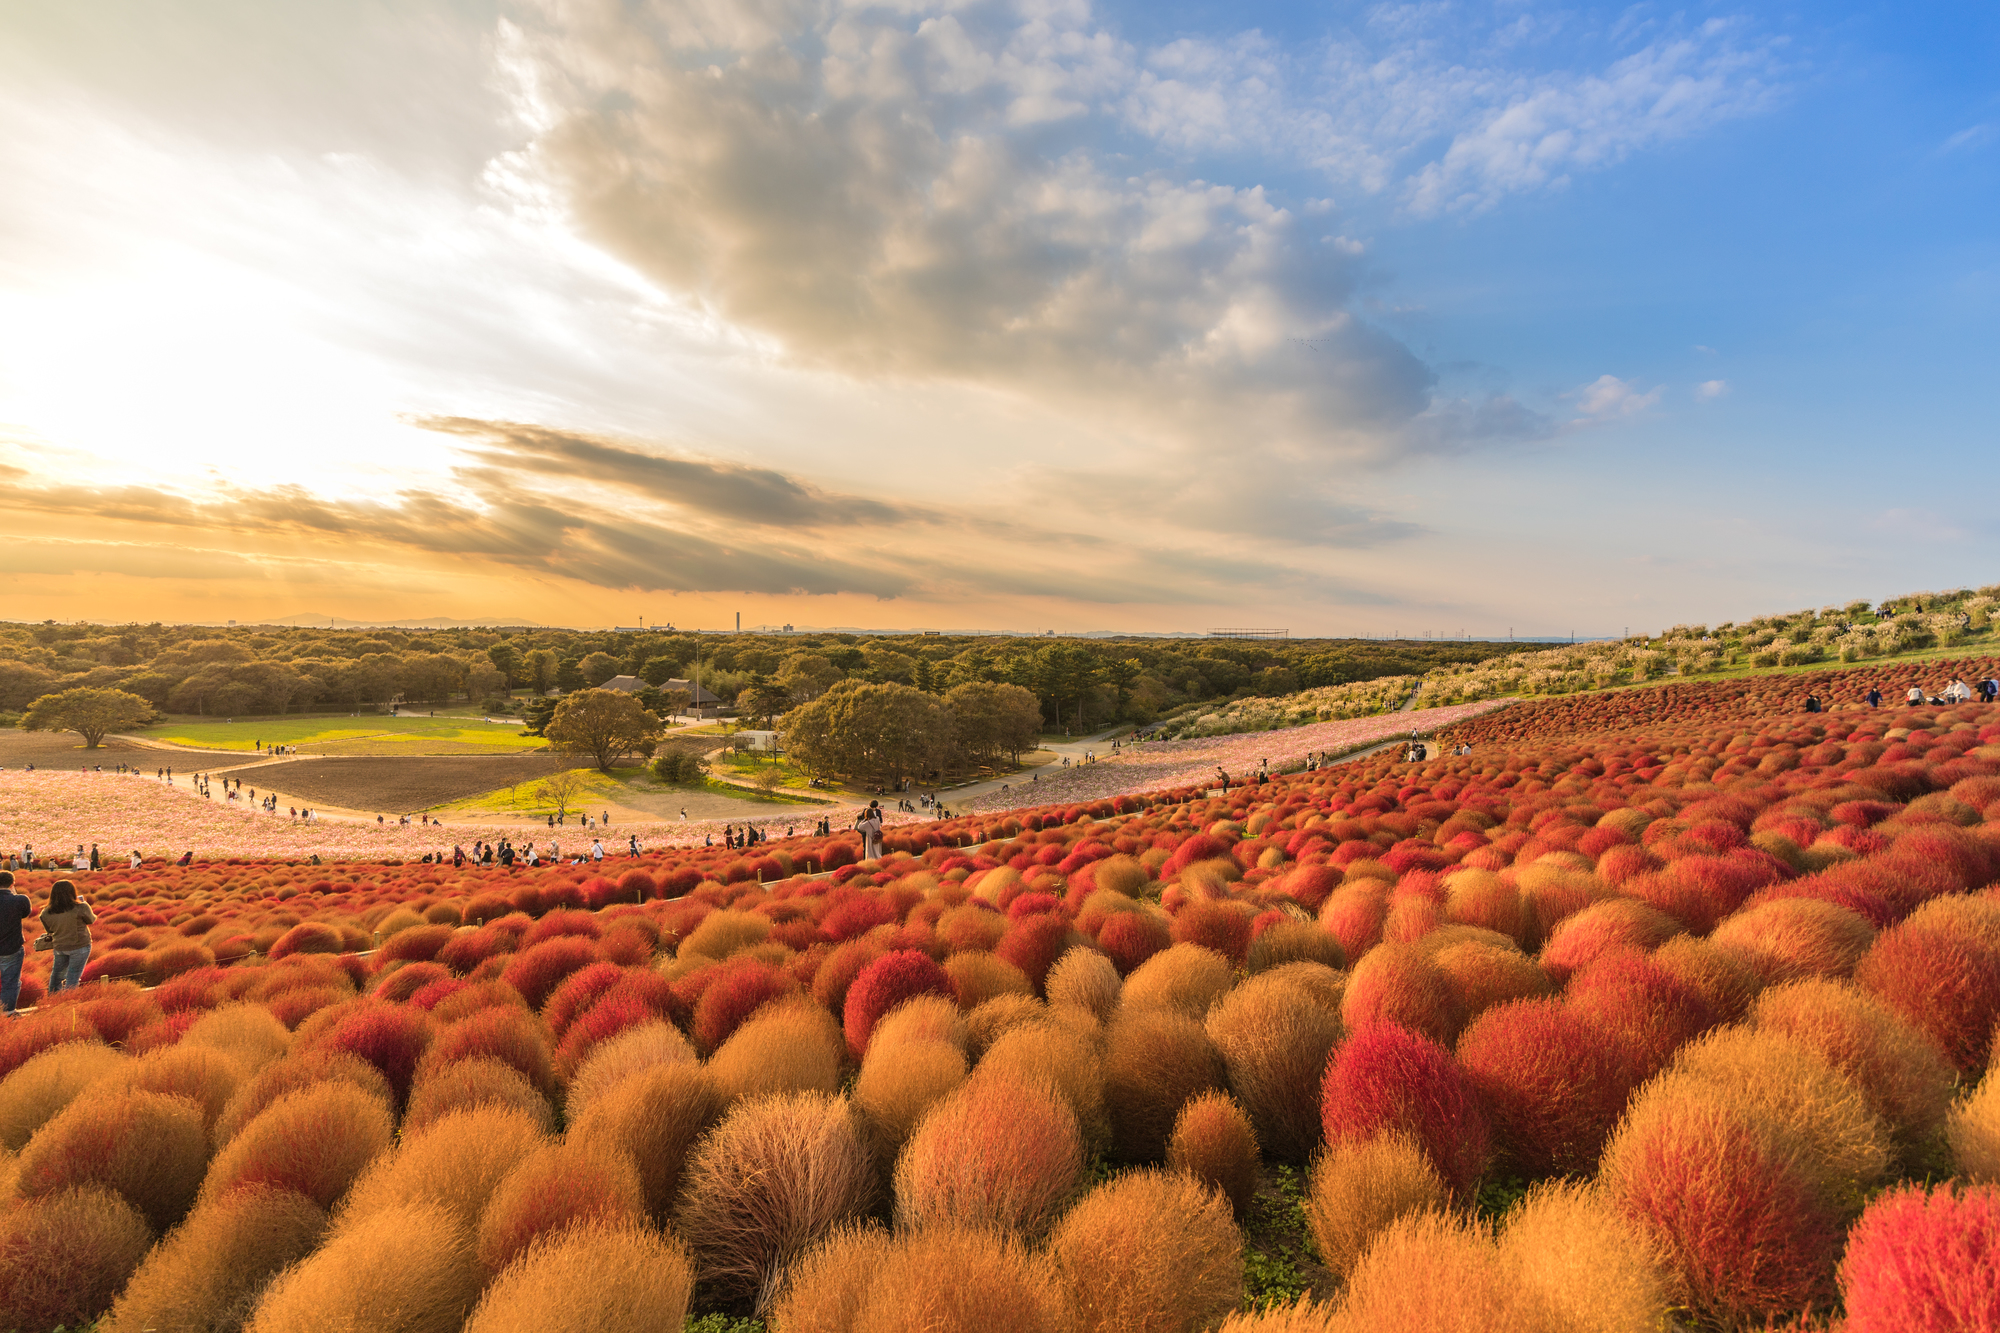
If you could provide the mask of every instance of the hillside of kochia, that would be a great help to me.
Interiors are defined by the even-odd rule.
[[[1793,667],[1821,662],[1855,663],[1962,645],[1984,649],[1993,642],[1992,615],[2000,600],[2000,584],[1982,588],[1904,594],[1875,606],[1867,600],[1780,615],[1760,616],[1741,624],[1676,626],[1656,636],[1528,649],[1475,661],[1443,665],[1425,674],[1422,696],[1427,703],[1447,704],[1506,695],[1557,695],[1643,683],[1669,676],[1691,678],[1745,668]]]
[[[657,1326],[675,1327],[689,1306],[765,1313],[775,1329],[981,1326],[996,1307],[1027,1311],[1010,1328],[1200,1328],[1247,1299],[1243,1210],[1260,1165],[1306,1171],[1305,1216],[1323,1270],[1308,1308],[1236,1321],[1242,1329],[1406,1329],[1448,1312],[1487,1327],[1655,1330],[1670,1308],[1735,1327],[1843,1306],[1851,1329],[1978,1326],[2000,1295],[1987,1254],[2000,1240],[2000,1084],[1990,1070],[2000,987],[2000,708],[1970,707],[1658,723],[1576,740],[1495,744],[1416,766],[1379,758],[1205,797],[1190,790],[896,828],[883,861],[857,865],[852,834],[739,852],[695,848],[599,868],[503,873],[438,866],[219,866],[93,879],[102,954],[164,985],[90,983],[0,1032],[0,1303],[26,1329],[84,1322],[115,1302],[108,1331],[162,1326],[196,1306],[249,1309],[260,1333],[337,1324],[403,1328],[613,1327],[603,1266],[614,1255]],[[50,877],[22,877],[39,906]]]
[[[1817,698],[1823,711],[1845,713],[1906,710],[1905,694],[1912,686],[1923,689],[1926,698],[1939,697],[1950,682],[1962,680],[1976,690],[1978,682],[2000,675],[2000,659],[1984,656],[1907,662],[1888,662],[1817,671],[1757,674],[1720,680],[1673,682],[1660,685],[1518,701],[1504,712],[1488,712],[1442,729],[1437,739],[1447,747],[1550,739],[1673,723],[1735,721],[1803,713],[1809,698]],[[1879,705],[1871,705],[1866,697],[1872,687],[1881,697]],[[1911,716],[1928,715],[1922,707],[1911,711]]]

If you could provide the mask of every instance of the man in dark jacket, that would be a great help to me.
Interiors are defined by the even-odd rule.
[[[21,925],[31,914],[31,903],[28,897],[13,891],[14,874],[0,870],[0,1007],[10,1018],[15,1016],[24,956],[24,938]]]

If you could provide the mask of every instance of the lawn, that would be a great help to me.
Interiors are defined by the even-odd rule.
[[[581,779],[581,788],[569,803],[572,811],[591,809],[606,803],[629,803],[634,796],[713,795],[747,803],[793,805],[814,805],[831,803],[791,794],[768,795],[707,776],[697,783],[663,785],[641,767],[617,767],[606,773],[587,767],[573,770]],[[432,808],[440,814],[504,814],[543,819],[555,812],[555,806],[538,794],[544,778],[532,779]],[[650,803],[641,802],[638,808],[651,809]]]
[[[309,754],[487,753],[544,748],[542,737],[524,735],[522,726],[487,722],[478,717],[460,714],[447,716],[325,715],[231,721],[179,716],[142,733],[152,738],[200,748],[255,752],[258,745],[296,745]]]
[[[547,778],[532,778],[522,782],[436,807],[441,813],[492,813],[515,814],[540,818],[556,813],[554,804],[542,798],[539,792]],[[580,780],[579,790],[571,797],[570,811],[580,811],[595,803],[623,799],[631,790],[629,783],[647,778],[641,768],[614,768],[609,774],[588,766],[571,770]]]

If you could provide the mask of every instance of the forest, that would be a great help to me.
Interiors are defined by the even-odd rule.
[[[411,630],[40,623],[0,625],[0,711],[16,714],[40,695],[80,686],[125,689],[171,714],[234,717],[383,709],[395,702],[436,706],[463,701],[505,711],[512,691],[570,691],[630,673],[655,686],[674,678],[693,679],[723,700],[768,710],[816,698],[841,680],[907,685],[940,696],[965,683],[1017,684],[1039,697],[1048,729],[1085,731],[1124,720],[1144,724],[1194,702],[1290,694],[1299,690],[1477,663],[1507,652],[1511,645],[1481,641],[1316,639],[1284,640],[1023,637],[837,633],[737,634],[470,628]]]

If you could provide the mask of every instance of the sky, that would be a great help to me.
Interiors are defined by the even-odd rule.
[[[457,619],[587,626],[646,624],[1167,632],[1254,625],[1305,635],[1609,635],[2000,580],[2000,527],[1988,482],[2000,455],[2000,9],[1990,4],[1350,4],[767,0],[213,0],[140,6],[31,0],[0,13],[0,620]]]

